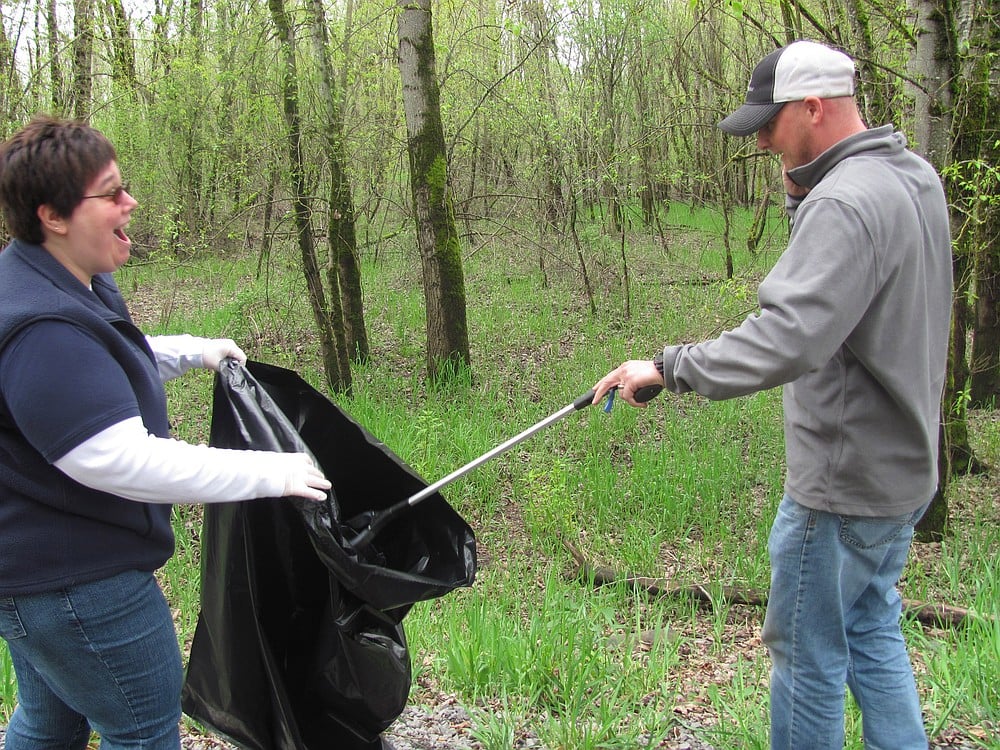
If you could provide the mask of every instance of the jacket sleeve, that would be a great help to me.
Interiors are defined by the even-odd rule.
[[[758,289],[759,310],[733,329],[710,341],[672,346],[664,349],[664,376],[666,388],[678,393],[693,391],[712,399],[724,399],[751,393],[793,381],[802,374],[823,365],[835,354],[862,316],[875,294],[878,272],[872,241],[857,212],[839,200],[810,195],[796,206],[790,244]]]

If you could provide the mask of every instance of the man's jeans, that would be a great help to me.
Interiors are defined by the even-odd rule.
[[[775,750],[842,750],[844,743],[845,684],[849,687],[861,710],[865,747],[869,750],[926,750],[927,743],[912,669],[900,629],[901,601],[896,585],[906,560],[915,525],[925,509],[894,518],[869,518],[837,515],[805,508],[786,495],[780,504],[768,541],[773,575],[762,636],[772,656],[771,691],[771,747]]]
[[[0,597],[0,634],[8,643],[18,683],[18,705],[10,720],[5,739],[7,750],[83,750],[92,728],[101,735],[101,750],[128,748],[148,750],[177,750],[180,746],[179,730],[182,663],[169,608],[151,572],[130,571],[106,579],[49,593]]]

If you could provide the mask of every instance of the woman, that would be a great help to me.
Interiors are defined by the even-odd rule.
[[[98,131],[81,123],[38,117],[0,146],[0,206],[14,240],[0,253],[0,635],[7,641],[18,683],[18,703],[5,734],[7,750],[53,747],[84,749],[92,729],[101,735],[103,748],[178,749],[182,666],[170,611],[152,573],[172,555],[171,503],[217,502],[293,495],[321,501],[331,485],[306,455],[224,450],[170,440],[164,381],[197,366],[216,370],[224,357],[247,358],[234,341],[187,336],[145,337],[133,324],[111,274],[128,259],[131,243],[124,230],[137,203],[124,187],[112,144]]]

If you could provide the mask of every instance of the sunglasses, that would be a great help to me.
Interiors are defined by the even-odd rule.
[[[110,200],[111,202],[118,203],[121,199],[122,195],[129,192],[129,186],[127,183],[118,186],[109,192],[100,194],[86,195],[82,196],[82,199],[103,198]]]

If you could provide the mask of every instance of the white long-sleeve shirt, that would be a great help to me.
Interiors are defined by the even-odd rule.
[[[205,503],[282,496],[305,457],[297,454],[222,449],[154,436],[147,431],[140,417],[133,417],[112,425],[86,440],[54,462],[56,467],[83,485],[136,501],[155,503]],[[154,353],[161,379],[166,381],[203,366],[204,338],[186,335],[145,337]]]

